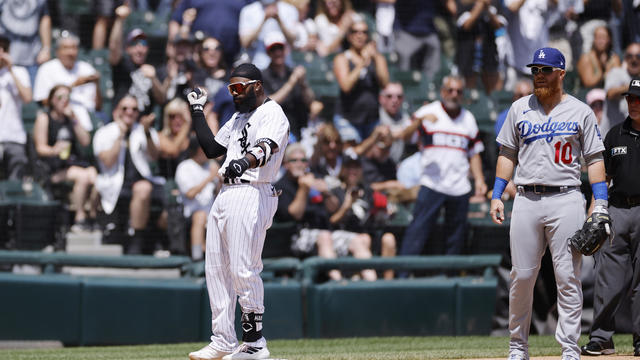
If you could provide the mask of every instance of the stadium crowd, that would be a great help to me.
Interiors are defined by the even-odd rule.
[[[496,157],[495,133],[512,100],[532,92],[527,64],[534,50],[548,45],[561,49],[567,60],[568,92],[586,102],[595,110],[604,132],[627,117],[627,108],[622,96],[631,78],[640,72],[640,6],[632,0],[449,0],[429,1],[407,0],[86,0],[86,10],[70,7],[72,1],[6,0],[0,6],[0,179],[35,181],[59,197],[73,214],[69,232],[102,231],[105,241],[121,243],[129,254],[150,253],[160,248],[202,259],[206,216],[220,185],[217,161],[208,162],[195,141],[185,94],[195,87],[205,88],[210,96],[204,112],[214,134],[236,111],[227,88],[230,71],[238,64],[251,62],[262,69],[267,95],[282,106],[290,122],[290,143],[277,187],[283,191],[275,223],[294,223],[290,250],[296,255],[369,257],[373,255],[422,254],[444,207],[445,254],[463,253],[469,203],[485,203]],[[390,231],[385,226],[403,211],[416,212],[405,221],[409,231]],[[432,135],[444,127],[468,140],[466,144]],[[360,275],[365,279],[392,278],[394,273],[365,270]],[[337,280],[343,275],[334,270],[328,276]]]

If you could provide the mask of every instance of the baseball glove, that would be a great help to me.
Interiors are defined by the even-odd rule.
[[[586,220],[581,229],[577,230],[575,234],[569,239],[569,243],[574,249],[587,256],[590,256],[597,252],[604,242],[605,240],[613,238],[613,232],[611,220],[607,213],[593,212],[591,216]]]

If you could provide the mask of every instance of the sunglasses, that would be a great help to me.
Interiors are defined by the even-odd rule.
[[[214,47],[203,47],[202,50],[203,52],[216,51],[220,50],[220,46],[216,46]]]
[[[123,106],[119,108],[121,109],[121,110],[126,112],[127,111],[131,110],[132,111],[136,111],[137,113],[138,109],[137,107],[129,107]]]
[[[303,163],[308,161],[308,159],[306,158],[291,158],[293,159],[288,159],[289,164],[290,163],[299,162]]]
[[[244,92],[247,87],[259,81],[257,80],[249,80],[251,81],[244,82],[240,82],[232,83],[227,86],[229,91],[232,95],[235,93],[239,94]]]
[[[168,114],[168,117],[171,118],[175,118],[180,116],[180,114],[175,113],[172,113]]]
[[[69,98],[69,94],[58,94],[54,97],[58,100],[67,99]]]
[[[128,45],[131,46],[135,46],[139,45],[146,46],[148,45],[147,40],[143,39],[137,39],[133,41]]]
[[[561,70],[560,69],[549,66],[543,66],[541,67],[533,66],[532,65],[531,70],[532,75],[536,75],[539,73],[541,73],[547,75],[553,73],[553,71],[557,70]]]
[[[640,97],[629,95],[628,95],[625,97],[628,103],[629,104],[636,105],[640,104]]]
[[[402,99],[403,98],[403,94],[384,94],[384,97],[389,99],[394,98]]]
[[[626,53],[624,56],[625,60],[630,60],[634,59],[638,61],[640,61],[640,53]]]
[[[366,30],[362,30],[354,29],[350,31],[350,33],[355,34],[359,33],[362,34],[368,34],[368,29]]]

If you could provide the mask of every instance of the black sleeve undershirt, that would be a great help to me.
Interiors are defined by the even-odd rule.
[[[227,149],[215,141],[215,138],[205,119],[204,113],[201,110],[191,111],[192,121],[197,137],[199,143],[207,157],[211,159],[216,158],[222,155],[226,154]]]

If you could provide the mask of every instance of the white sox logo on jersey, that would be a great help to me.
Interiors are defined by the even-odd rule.
[[[517,123],[517,127],[521,138],[525,139],[524,142],[526,144],[530,143],[538,139],[545,138],[549,144],[555,136],[574,135],[578,134],[579,126],[578,122],[573,122],[569,121],[563,122],[552,122],[552,117],[550,117],[544,124],[534,124],[527,120],[524,120]]]
[[[463,135],[454,133],[440,132],[423,132],[421,139],[421,143],[425,148],[434,147],[442,147],[462,150],[467,151],[469,147],[470,139],[468,136]]]
[[[248,129],[251,125],[250,123],[246,123],[241,132],[242,133],[242,137],[238,140],[240,144],[242,150],[241,152],[243,155],[246,154],[248,148],[250,144],[247,140],[248,134]]]

